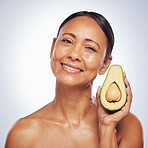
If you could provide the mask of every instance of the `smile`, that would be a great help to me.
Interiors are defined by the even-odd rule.
[[[63,70],[70,73],[79,73],[84,71],[81,69],[68,64],[61,63]]]

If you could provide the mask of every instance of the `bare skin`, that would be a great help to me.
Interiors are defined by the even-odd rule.
[[[93,81],[99,72],[100,76],[105,73],[112,60],[112,56],[105,62],[104,62],[107,46],[106,37],[105,35],[99,26],[92,18],[86,17],[77,17],[66,23],[62,28],[57,39],[54,39],[51,51],[51,65],[53,72],[56,77],[56,94],[54,100],[44,107],[32,114],[18,121],[10,131],[7,138],[5,148],[71,148],[135,148],[142,148],[143,146],[142,127],[140,121],[133,114],[129,113],[132,97],[132,93],[130,85],[124,73],[124,80],[126,85],[127,101],[124,107],[118,112],[111,114],[104,109],[100,103],[100,87],[97,89],[96,98],[91,96],[92,86]]]

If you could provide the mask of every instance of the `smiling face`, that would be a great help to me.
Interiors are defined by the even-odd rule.
[[[62,27],[60,31],[57,39],[54,39],[52,48],[51,53],[51,65],[53,72],[57,79],[57,81],[59,81],[64,84],[71,86],[75,86],[77,85],[81,86],[91,84],[98,73],[103,74],[106,70],[104,64],[104,59],[106,54],[107,46],[107,40],[105,34],[95,20],[89,17],[85,16],[81,16],[73,19],[69,21]]]

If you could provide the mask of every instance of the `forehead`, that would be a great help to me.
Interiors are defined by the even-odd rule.
[[[74,18],[67,22],[61,29],[59,33],[59,37],[60,36],[65,33],[72,33],[74,34],[82,37],[83,36],[87,36],[89,38],[95,38],[99,39],[106,40],[106,37],[104,33],[99,25],[93,18],[86,16],[81,16]]]

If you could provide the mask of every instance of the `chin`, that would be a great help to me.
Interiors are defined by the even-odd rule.
[[[67,86],[73,86],[78,85],[78,81],[73,78],[69,76],[65,76],[67,77],[64,77],[60,78],[62,77],[57,77],[57,82]]]
[[[78,78],[75,78],[71,76],[68,76],[64,77],[57,77],[57,83],[61,83],[59,84],[69,87],[75,87],[76,89],[76,87],[80,89],[81,88],[85,88],[89,86],[91,86],[91,85],[93,81],[90,81]]]

